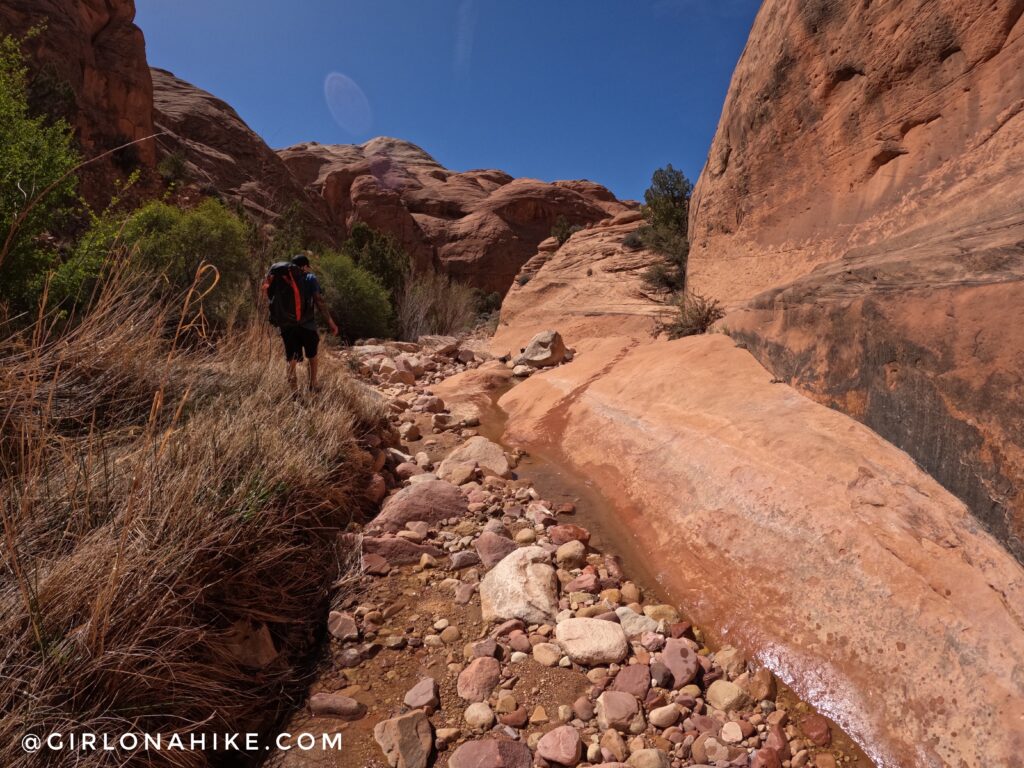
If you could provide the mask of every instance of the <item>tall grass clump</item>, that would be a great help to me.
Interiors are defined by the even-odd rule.
[[[55,323],[43,313],[31,327],[0,335],[0,634],[0,766],[28,768],[47,758],[22,752],[18,742],[25,733],[213,733],[266,730],[302,692],[305,667],[331,584],[349,553],[342,550],[337,533],[360,509],[370,469],[358,441],[382,423],[384,408],[338,366],[324,365],[321,392],[310,402],[294,402],[279,365],[279,340],[254,325],[200,346],[187,341],[203,333],[194,290],[173,299],[143,278],[129,278],[124,271],[109,278],[78,324]],[[72,755],[78,766],[239,764],[238,756],[180,751],[124,753],[99,750]],[[69,753],[53,753],[52,760],[73,759]]]
[[[413,273],[408,277],[398,297],[396,310],[398,331],[401,339],[415,340],[422,335],[433,334],[449,335],[468,330],[478,318],[479,293],[471,287],[431,270]]]

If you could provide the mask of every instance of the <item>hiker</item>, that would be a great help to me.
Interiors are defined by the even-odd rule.
[[[318,390],[317,380],[319,335],[315,319],[315,307],[320,307],[332,334],[337,335],[339,331],[328,310],[318,280],[311,270],[309,257],[297,254],[290,262],[279,262],[272,265],[263,286],[264,294],[268,297],[270,312],[270,323],[280,328],[287,362],[287,378],[293,390],[297,389],[297,365],[305,357],[309,363],[309,388],[312,393]]]

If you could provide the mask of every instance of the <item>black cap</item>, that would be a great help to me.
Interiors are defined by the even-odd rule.
[[[310,266],[310,261],[308,257],[304,255],[300,254],[293,257],[291,261],[293,265],[300,267],[306,267]]]

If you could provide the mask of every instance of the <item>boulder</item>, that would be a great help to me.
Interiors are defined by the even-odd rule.
[[[566,348],[561,336],[557,331],[548,330],[537,334],[529,342],[521,354],[516,357],[513,362],[516,365],[526,365],[532,368],[540,368],[558,365],[565,358]]]
[[[445,481],[436,479],[428,479],[402,489],[386,500],[379,515],[365,529],[371,536],[386,532],[396,532],[405,528],[407,523],[413,521],[421,521],[433,524],[449,518],[465,516],[468,512],[466,498],[457,487]]]
[[[557,579],[547,551],[537,545],[518,549],[508,555],[486,574],[480,584],[480,595],[483,620],[489,622],[519,619],[527,623],[540,624],[553,621],[558,610],[557,589]]]

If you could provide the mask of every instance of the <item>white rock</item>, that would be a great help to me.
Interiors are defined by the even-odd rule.
[[[572,662],[586,666],[592,666],[620,662],[627,656],[629,648],[626,636],[621,626],[614,622],[590,618],[572,618],[556,624],[555,637]]]
[[[529,624],[541,624],[552,621],[558,610],[557,579],[547,551],[539,546],[530,546],[515,550],[505,557],[488,572],[480,584],[480,593],[482,616],[485,622],[502,621],[517,618]]]

